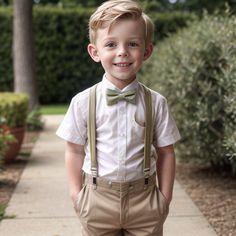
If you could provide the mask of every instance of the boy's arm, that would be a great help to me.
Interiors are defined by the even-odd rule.
[[[156,148],[157,154],[158,155],[157,166],[158,185],[160,190],[166,198],[169,204],[171,202],[173,189],[175,174],[175,156],[174,149],[173,145],[168,145],[170,146],[160,147]]]
[[[70,142],[66,142],[65,156],[65,160],[66,170],[68,175],[69,183],[70,195],[73,202],[74,203],[78,194],[82,187],[82,168],[84,160],[85,153],[84,152],[84,146],[82,145],[74,144]]]

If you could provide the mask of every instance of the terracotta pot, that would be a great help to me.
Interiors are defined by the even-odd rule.
[[[15,128],[10,128],[10,132],[15,138],[16,140],[17,141],[10,144],[8,149],[5,155],[4,160],[4,161],[8,163],[13,161],[17,156],[20,150],[24,137],[25,131],[25,127],[17,127]]]

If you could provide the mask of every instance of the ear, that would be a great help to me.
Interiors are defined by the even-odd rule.
[[[87,48],[87,50],[92,59],[96,62],[100,62],[100,58],[96,47],[95,45],[90,43]]]
[[[151,44],[149,44],[148,47],[146,47],[144,54],[144,61],[148,59],[151,55],[153,51],[153,45]]]

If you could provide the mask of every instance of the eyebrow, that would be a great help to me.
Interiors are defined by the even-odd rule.
[[[103,38],[103,42],[105,42],[110,40],[113,41],[111,40],[115,40],[118,38],[114,37],[108,37],[104,39]],[[140,37],[129,37],[131,38],[127,38],[127,40],[142,40],[142,38]]]
[[[113,37],[108,37],[102,40],[104,42],[111,40],[115,40],[117,38]]]

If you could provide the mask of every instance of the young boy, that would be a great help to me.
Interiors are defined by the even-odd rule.
[[[136,75],[144,61],[148,59],[152,53],[153,49],[152,43],[153,25],[151,20],[142,10],[136,1],[130,0],[111,0],[103,3],[90,18],[89,26],[90,42],[88,46],[88,52],[95,62],[100,62],[105,72],[102,81],[95,87],[90,88],[76,95],[72,100],[66,115],[57,132],[58,136],[66,140],[65,161],[69,179],[70,194],[81,223],[82,235],[91,236],[114,236],[118,235],[149,236],[153,235],[158,236],[162,235],[163,224],[168,214],[168,208],[171,201],[175,171],[175,157],[173,145],[180,137],[178,130],[169,112],[166,99],[158,93],[147,88],[137,81]]]

